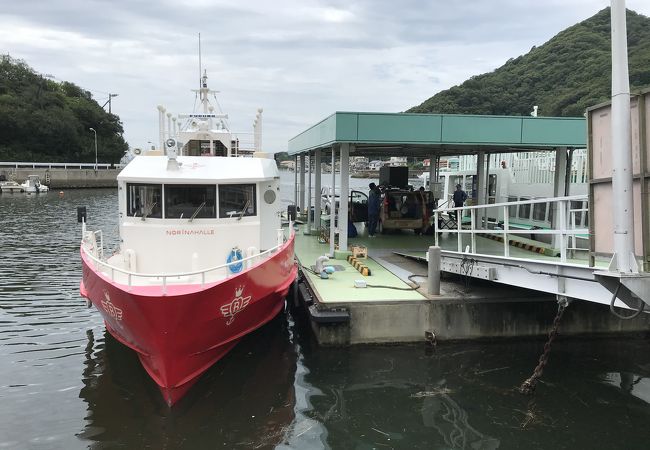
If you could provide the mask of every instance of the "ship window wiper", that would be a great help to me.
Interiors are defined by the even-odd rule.
[[[203,202],[199,205],[192,215],[189,220],[189,222],[192,222],[196,216],[197,216],[200,211],[206,204],[205,200],[204,202]]]
[[[241,220],[249,206],[250,202],[250,200],[247,200],[243,208],[240,212],[240,214],[238,218],[238,220]]]
[[[247,200],[244,206],[241,210],[235,211],[228,211],[226,214],[231,218],[236,215],[240,216],[236,219],[240,221],[246,212],[250,204],[250,200]]]
[[[157,204],[157,202],[154,202],[142,216],[141,219],[144,221],[151,213]]]

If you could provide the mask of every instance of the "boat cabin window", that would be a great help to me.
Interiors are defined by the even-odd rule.
[[[216,185],[165,185],[165,218],[175,219],[186,218],[216,218]]]
[[[519,218],[522,219],[529,219],[530,217],[531,204],[522,204],[520,205],[519,206]],[[521,197],[519,201],[526,201],[531,199],[525,197]]]
[[[237,185],[219,185],[219,218],[251,216],[256,216],[256,190],[254,184],[241,184]]]
[[[576,226],[582,226],[583,211],[579,211],[584,208],[583,207],[583,202],[581,201],[571,201],[570,204],[570,214],[573,215],[573,219]]]
[[[463,176],[461,175],[455,175],[451,177],[452,183],[450,187],[450,190],[453,191],[455,190],[457,185],[461,183],[461,187],[463,183]]]
[[[210,156],[210,140],[204,140],[201,141],[197,140],[190,140],[185,146],[183,151],[185,155],[192,156]],[[227,150],[223,143],[215,139],[212,143],[213,153],[214,151],[214,156],[227,156]]]
[[[494,197],[496,196],[497,182],[497,175],[493,174],[489,174],[488,192],[488,196],[490,197]]]
[[[139,217],[162,218],[162,185],[158,184],[145,184],[127,183],[127,216]]]
[[[534,204],[533,205],[533,220],[540,221],[544,221],[546,217],[546,208],[547,204],[545,203],[536,203]]]
[[[510,218],[516,218],[517,216],[517,205],[513,205],[508,207],[509,215]],[[515,196],[509,196],[508,198],[508,202],[515,202],[519,199]]]

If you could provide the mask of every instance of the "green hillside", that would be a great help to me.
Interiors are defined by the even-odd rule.
[[[128,147],[122,136],[123,128],[118,116],[106,112],[92,98],[90,93],[71,83],[65,82],[59,83],[45,78],[33,70],[24,62],[2,55],[0,61],[0,161],[59,162],[95,162],[94,134],[88,128],[93,127],[97,132],[99,162],[118,163]]]
[[[534,47],[527,54],[510,60],[493,72],[475,76],[460,85],[440,92],[407,112],[426,113],[449,113],[515,115],[529,115],[534,104],[539,106],[540,116],[581,116],[586,108],[610,99],[611,86],[610,9],[606,8],[592,17],[561,32],[540,47]],[[628,46],[630,81],[631,89],[650,86],[650,18],[628,10],[627,15]]]

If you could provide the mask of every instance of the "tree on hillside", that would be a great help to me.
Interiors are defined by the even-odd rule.
[[[95,162],[94,134],[88,129],[93,128],[97,131],[98,149],[98,158],[100,162],[118,163],[128,146],[123,138],[123,127],[117,115],[107,113],[92,98],[90,93],[72,83],[64,82],[59,83],[45,78],[29,67],[26,63],[5,55],[0,58],[0,131],[0,160],[6,161],[63,162]]]
[[[515,115],[528,115],[536,104],[543,116],[581,116],[588,107],[610,99],[611,65],[610,8],[606,8],[592,17],[561,32],[541,46],[532,48],[529,53],[509,60],[501,67],[490,73],[474,76],[460,85],[440,92],[407,112],[424,113],[449,113]],[[628,10],[627,17],[629,68],[631,89],[640,88],[650,85],[650,18]]]

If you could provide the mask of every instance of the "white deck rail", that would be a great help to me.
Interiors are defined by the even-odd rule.
[[[116,274],[124,275],[129,288],[133,287],[133,278],[143,278],[154,282],[161,287],[164,296],[167,292],[168,281],[173,279],[180,280],[187,280],[191,277],[199,275],[201,280],[201,287],[206,286],[206,274],[220,270],[225,270],[225,276],[216,280],[226,279],[235,274],[227,270],[228,267],[242,263],[248,268],[252,267],[257,263],[269,257],[282,247],[286,242],[284,229],[278,229],[278,242],[276,246],[259,253],[238,260],[201,270],[175,273],[141,273],[128,270],[110,264],[104,259],[103,236],[101,231],[92,231],[86,232],[84,222],[83,231],[83,236],[81,248],[85,255],[89,257],[98,271],[110,276],[111,282],[117,282]],[[289,224],[290,236],[295,233],[292,222]],[[96,244],[98,235],[100,239],[99,245]]]

